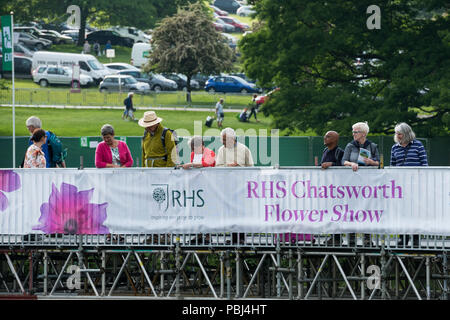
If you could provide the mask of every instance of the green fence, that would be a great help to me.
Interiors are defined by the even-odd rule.
[[[242,141],[251,149],[256,165],[261,166],[267,166],[279,164],[281,166],[310,166],[315,164],[315,158],[320,161],[324,147],[322,137],[281,137],[273,141],[271,137],[245,137]],[[66,163],[68,167],[95,167],[95,148],[97,143],[101,141],[101,137],[61,137],[64,146],[68,148],[68,156]],[[435,137],[433,138],[420,138],[427,150],[429,165],[436,166],[450,166],[450,154],[448,146],[450,142],[450,137]],[[0,149],[3,155],[0,159],[0,168],[12,168],[12,137],[0,137]],[[368,138],[378,144],[380,152],[383,156],[385,165],[389,165],[390,152],[393,142],[392,136],[375,136]],[[134,160],[134,166],[141,166],[141,137],[123,137],[127,142]],[[16,137],[16,168],[20,165],[24,157],[28,144],[29,137]],[[187,144],[188,138],[181,138],[178,147],[181,161],[186,163],[190,158],[190,149]],[[216,152],[222,144],[220,137],[205,137],[205,145]],[[339,145],[343,148],[352,139],[349,137],[341,137]],[[278,148],[279,152],[271,153]]]

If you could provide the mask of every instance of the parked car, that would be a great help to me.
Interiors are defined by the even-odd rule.
[[[139,43],[141,42],[146,43],[150,43],[151,37],[140,30],[134,27],[126,27],[116,26],[109,29],[110,30],[117,32],[120,36],[130,38],[134,40],[134,43]]]
[[[133,39],[120,36],[117,32],[109,30],[98,30],[100,31],[95,31],[90,33],[86,36],[86,40],[90,43],[95,43],[96,40],[101,45],[106,45],[109,39],[111,41],[111,45],[117,45],[121,46],[132,47],[134,43]]]
[[[187,89],[187,77],[181,74],[169,73],[162,73],[162,75],[168,79],[172,80],[176,82],[178,86],[178,90],[186,91]],[[191,79],[190,84],[192,90],[196,90],[200,89],[199,83],[195,80]]]
[[[223,32],[224,30],[224,26],[221,24],[215,21],[212,22],[212,23],[216,31]]]
[[[231,73],[230,75],[239,77],[246,81],[250,83],[255,83],[256,81],[249,78],[243,73]]]
[[[133,91],[137,93],[145,93],[150,91],[150,87],[148,83],[139,82],[133,77],[129,75],[108,75],[100,82],[99,87],[100,92],[104,92],[123,91]]]
[[[56,37],[52,36],[49,36],[42,33],[42,31],[35,26],[15,26],[14,28],[14,32],[21,32],[30,34],[38,38],[41,38],[46,39],[54,43],[53,39]]]
[[[200,87],[203,88],[205,86],[206,82],[212,76],[205,75],[198,73],[194,75],[193,74],[192,79],[198,82]]]
[[[219,8],[215,6],[211,5],[209,7],[213,9],[213,13],[214,12],[219,16],[227,16],[228,14],[228,12],[220,9],[221,8]]]
[[[64,35],[54,30],[41,30],[41,33],[45,34],[52,35],[56,38],[55,39],[54,43],[57,44],[65,43],[66,44],[70,44],[74,42],[74,41],[70,36],[66,35]]]
[[[32,71],[33,81],[36,83],[40,84],[41,87],[46,87],[50,84],[60,84],[71,85],[72,81],[82,86],[88,86],[94,83],[94,81],[92,77],[82,73],[80,73],[80,79],[73,79],[73,74],[72,69],[68,67],[58,66],[40,66]]]
[[[138,68],[133,66],[133,65],[126,63],[107,63],[103,65],[116,73],[119,71],[124,70],[131,70],[138,71],[139,73],[140,69]]]
[[[231,32],[229,33],[235,32],[237,31],[235,26],[232,25],[227,23],[223,20],[220,18],[215,18],[215,22],[219,24],[223,27],[223,31],[226,32]]]
[[[28,57],[24,56],[17,56],[15,53],[14,60],[14,68],[15,78],[31,79],[32,77],[31,71],[32,67],[32,59]],[[11,71],[3,71],[2,62],[2,55],[0,55],[0,78],[11,78]]]
[[[30,50],[22,44],[18,43],[14,44],[14,54],[18,56],[24,56],[32,58],[34,52]],[[0,55],[2,52],[2,42],[0,38]]]
[[[72,38],[73,42],[77,42],[79,37],[79,30],[71,29],[67,29],[69,30],[65,30],[61,31],[62,36],[63,35],[66,35]],[[86,33],[85,34],[86,36]]]
[[[118,74],[127,75],[133,76],[137,81],[144,82],[149,84],[151,90],[158,92],[161,91],[173,91],[177,90],[178,86],[176,82],[172,80],[166,78],[160,74],[146,73],[129,69],[131,70],[122,70],[118,71]]]
[[[239,77],[233,76],[217,76],[209,79],[206,83],[205,87],[205,91],[212,92],[230,92],[251,93],[258,93],[263,91],[255,86],[255,84],[251,84]]]
[[[240,32],[244,32],[250,28],[248,24],[242,23],[236,19],[232,17],[230,17],[220,16],[219,18],[226,23],[231,25],[235,27],[236,30]]]
[[[241,6],[236,12],[238,16],[246,17],[251,15],[257,12],[251,7],[253,6]]]
[[[219,9],[227,11],[228,13],[232,13],[235,14],[239,8],[240,6],[240,5],[237,1],[233,0],[215,0],[213,4],[214,6],[219,8]]]
[[[225,38],[226,42],[230,47],[230,48],[235,49],[237,46],[237,38],[229,34],[225,33],[221,33],[221,35]]]
[[[49,48],[51,46],[52,42],[46,39],[41,38],[37,38],[34,36],[28,33],[19,32],[18,35],[18,42],[21,43],[25,44],[26,47],[31,48],[35,50],[40,50]]]

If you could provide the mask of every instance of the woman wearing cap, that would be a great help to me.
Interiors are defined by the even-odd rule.
[[[97,145],[95,156],[95,164],[97,168],[108,168],[131,167],[133,164],[133,160],[129,149],[126,143],[122,141],[114,139],[114,128],[108,124],[104,124],[101,129],[101,133],[103,138],[102,142]]]
[[[24,162],[24,168],[46,168],[46,160],[45,155],[41,148],[46,142],[47,138],[46,132],[42,129],[38,129],[34,131],[32,136],[30,140],[34,143],[28,147],[26,154]]]
[[[201,136],[195,136],[190,140],[191,152],[191,162],[181,165],[185,169],[195,168],[208,167],[215,167],[215,152],[205,147],[203,139]]]
[[[154,111],[148,111],[144,113],[144,116],[137,122],[141,127],[145,128],[144,136],[142,142],[142,159],[143,167],[175,167],[177,156],[174,139],[171,131],[164,127],[160,124],[163,119],[158,117]]]

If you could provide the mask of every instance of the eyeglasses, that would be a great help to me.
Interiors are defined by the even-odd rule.
[[[352,131],[352,133],[357,133],[355,134],[362,133],[362,131],[361,131]]]

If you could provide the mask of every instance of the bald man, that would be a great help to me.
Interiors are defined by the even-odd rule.
[[[326,147],[323,152],[322,158],[320,164],[323,169],[327,169],[331,166],[341,166],[342,158],[344,154],[344,150],[339,147],[338,146],[339,134],[334,131],[328,131],[324,137],[324,144]]]

